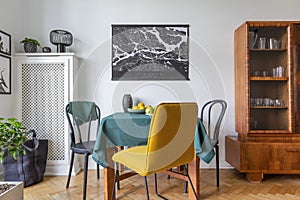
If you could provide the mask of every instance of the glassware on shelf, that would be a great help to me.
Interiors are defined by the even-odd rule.
[[[252,49],[253,49],[256,43],[258,35],[256,32],[257,31],[250,31],[249,34],[249,48]]]
[[[272,49],[279,49],[280,47],[280,40],[276,38],[270,38],[269,41],[269,48]]]
[[[259,98],[250,98],[250,106],[264,106],[268,107],[269,106],[280,107],[285,106],[284,101],[283,99],[277,99],[269,98],[267,97],[263,98],[257,97]]]
[[[260,71],[255,71],[253,75],[255,76],[253,77],[260,77],[261,75]]]
[[[284,67],[280,66],[276,66],[278,67],[274,67],[272,70],[272,76],[275,77],[284,77],[285,75],[285,71]]]
[[[258,49],[265,49],[266,47],[266,37],[260,37],[258,40]]]

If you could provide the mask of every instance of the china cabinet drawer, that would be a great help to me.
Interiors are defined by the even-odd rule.
[[[287,174],[294,173],[300,173],[300,142],[298,139],[294,141],[296,142],[281,140],[264,142],[263,140],[255,141],[247,140],[232,136],[226,136],[225,144],[226,146],[226,161],[241,172],[260,172],[268,174],[281,173]]]

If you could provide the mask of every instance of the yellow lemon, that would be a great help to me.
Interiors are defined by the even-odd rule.
[[[139,102],[137,106],[140,107],[145,107],[145,104],[143,102]]]
[[[133,109],[139,109],[139,107],[137,106],[133,106],[132,110]]]
[[[139,109],[145,109],[145,106],[138,106]]]

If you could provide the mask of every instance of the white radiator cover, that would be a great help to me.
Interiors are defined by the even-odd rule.
[[[67,175],[69,167],[70,152],[69,149],[69,131],[65,113],[65,107],[68,102],[73,100],[73,80],[75,69],[77,69],[77,60],[73,53],[52,53],[46,54],[17,54],[14,56],[17,76],[17,86],[16,91],[18,98],[19,110],[22,116],[20,116],[25,127],[35,130],[39,139],[48,139],[49,143],[48,150],[48,155],[46,171],[45,175]],[[79,163],[76,159],[74,164],[73,173],[80,171]]]

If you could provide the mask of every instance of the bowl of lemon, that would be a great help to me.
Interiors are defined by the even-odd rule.
[[[146,108],[144,103],[143,102],[139,102],[138,104],[133,106],[132,108],[128,108],[128,112],[131,113],[144,114],[145,112],[145,108]]]

